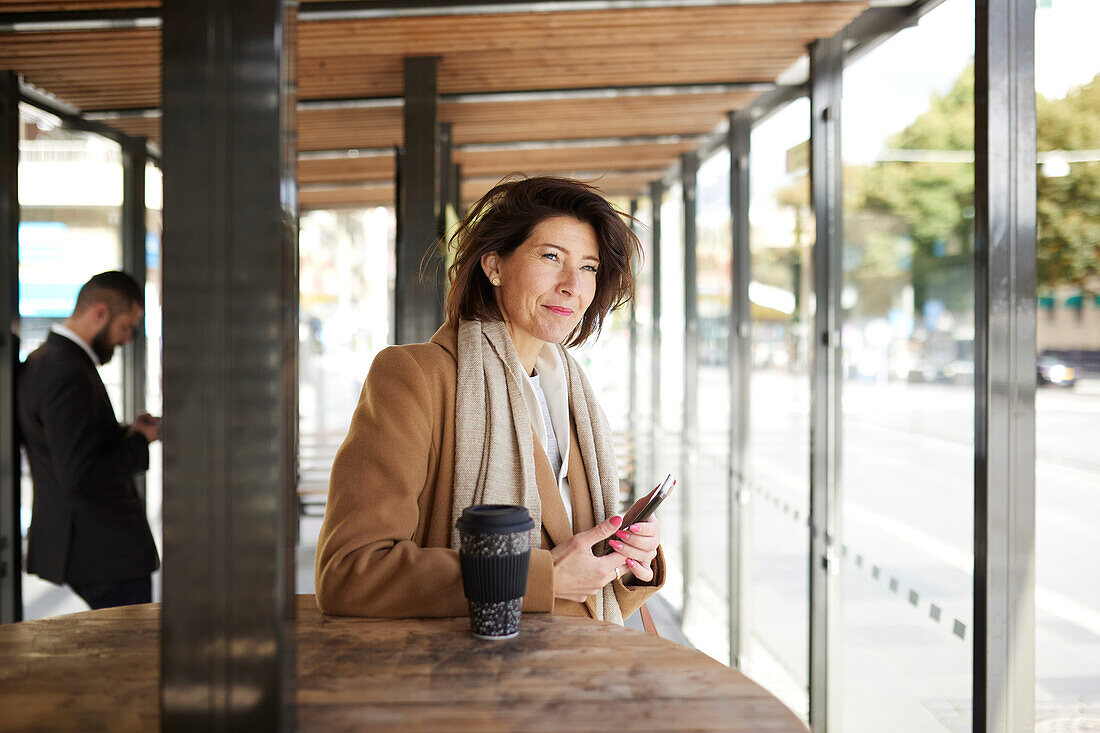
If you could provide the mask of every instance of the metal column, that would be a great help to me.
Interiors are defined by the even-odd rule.
[[[984,733],[1015,733],[1033,730],[1035,692],[1035,453],[1036,267],[1036,125],[1034,78],[1035,0],[977,0],[975,66],[975,411],[973,731]]]
[[[21,621],[23,615],[21,585],[22,552],[20,514],[20,487],[21,471],[14,382],[18,366],[19,348],[17,331],[19,318],[18,228],[19,220],[18,186],[19,140],[19,88],[17,76],[10,72],[0,72],[0,624]]]
[[[811,198],[815,214],[816,234],[813,250],[815,309],[812,355],[810,530],[810,602],[809,723],[815,733],[839,730],[840,653],[841,649],[839,556],[841,524],[840,511],[840,405],[841,371],[840,324],[842,185],[840,141],[843,46],[842,33],[832,38],[817,40],[810,48],[811,82]]]
[[[404,164],[399,180],[401,189],[398,193],[399,236],[396,245],[396,275],[395,284],[396,324],[395,343],[402,344],[428,341],[442,321],[443,272],[436,267],[440,261],[434,254],[439,232],[439,128],[437,118],[437,57],[411,57],[404,60],[405,101],[404,106]]]
[[[655,181],[650,184],[651,215],[652,219],[651,244],[652,277],[651,372],[651,405],[649,467],[648,474],[652,482],[655,475],[656,462],[659,458],[662,440],[661,409],[661,328],[660,324],[662,307],[661,295],[661,207],[664,191],[664,187],[661,181]]]
[[[229,3],[218,0],[167,0],[163,5],[164,112],[163,121],[164,199],[163,296],[164,372],[164,601],[162,619],[162,726],[166,731],[290,730],[294,725],[294,558],[298,324],[293,79],[294,39],[293,0]]]
[[[751,359],[751,321],[748,291],[751,278],[750,230],[748,215],[750,200],[750,148],[752,120],[748,114],[729,113],[728,145],[730,154],[731,270],[731,308],[729,326],[731,469],[729,534],[730,600],[729,628],[731,665],[740,667],[746,630],[747,610],[748,573],[745,506],[749,500],[747,439],[749,426]]]
[[[123,270],[128,273],[144,288],[146,281],[146,231],[145,172],[148,159],[146,140],[140,139],[122,145],[123,173],[122,235]],[[127,421],[145,410],[147,349],[146,332],[143,321],[141,327],[137,329],[128,347],[122,350],[123,414]],[[144,496],[145,474],[139,474],[134,481],[140,493]]]
[[[446,213],[448,205],[453,205],[455,180],[453,174],[454,167],[453,160],[452,129],[451,123],[439,123],[439,176],[438,237],[443,240],[447,233],[447,217]],[[457,214],[457,207],[453,207],[456,214]]]
[[[698,344],[696,228],[696,186],[699,160],[696,153],[690,152],[681,156],[681,176],[683,213],[684,305],[683,422],[681,436],[681,474],[683,485],[680,491],[682,524],[685,530],[682,534],[683,586],[684,611],[686,616],[689,603],[692,572],[691,533],[693,504],[692,497],[696,490],[698,455]]]

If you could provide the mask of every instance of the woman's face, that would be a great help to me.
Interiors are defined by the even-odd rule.
[[[561,343],[577,327],[594,296],[596,288],[596,274],[599,264],[599,249],[595,232],[591,226],[568,216],[557,216],[543,221],[534,227],[530,235],[516,250],[505,256],[495,252],[482,257],[482,267],[491,282],[498,277],[501,284],[495,288],[499,306],[515,346],[522,359],[529,354],[532,360],[544,343]]]

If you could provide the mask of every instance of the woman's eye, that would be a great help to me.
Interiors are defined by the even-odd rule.
[[[597,267],[592,265],[587,265],[582,268],[584,269],[594,273],[597,272]]]
[[[558,256],[557,253],[553,252],[549,252],[542,255],[544,256],[542,257],[547,258],[556,261],[558,260]]]

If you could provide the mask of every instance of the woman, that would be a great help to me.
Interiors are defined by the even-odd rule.
[[[446,307],[447,321],[428,343],[387,348],[378,355],[369,372],[346,439],[335,459],[316,561],[317,601],[324,613],[371,616],[454,616],[467,614],[458,560],[456,520],[466,506],[487,503],[524,504],[536,522],[523,611],[586,615],[620,624],[664,582],[657,520],[623,528],[614,513],[618,497],[618,478],[610,431],[585,375],[561,344],[578,345],[598,331],[609,312],[633,296],[632,262],[640,246],[621,215],[590,187],[572,180],[542,177],[500,183],[476,204],[452,237],[455,252]],[[598,558],[591,549],[607,537],[615,551]]]

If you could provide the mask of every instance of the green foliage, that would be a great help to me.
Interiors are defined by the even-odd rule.
[[[846,171],[846,185],[856,185],[856,190],[844,197],[850,214],[849,245],[858,249],[859,264],[851,274],[861,292],[861,301],[875,304],[874,312],[882,313],[889,308],[889,290],[911,281],[918,311],[928,298],[937,298],[952,308],[967,308],[970,289],[956,287],[958,271],[969,272],[973,233],[973,163],[949,161],[950,155],[934,156],[933,160],[907,161],[884,161],[863,169]],[[973,149],[973,68],[966,69],[947,94],[933,95],[928,109],[887,142],[892,150],[926,156],[929,151],[968,151]]]
[[[927,162],[885,161],[863,169],[846,171],[846,207],[864,217],[871,212],[903,223],[911,246],[911,277],[918,309],[927,298],[936,297],[951,302],[951,295],[936,286],[959,283],[959,272],[969,267],[973,239],[974,171],[971,163],[935,160]],[[1070,175],[1054,178],[1045,176],[1040,168],[1038,182],[1038,274],[1040,291],[1068,285],[1092,292],[1100,286],[1100,162],[1070,163]],[[946,95],[933,95],[928,110],[890,139],[889,146],[896,151],[972,151],[974,143],[974,72],[969,66]],[[1038,150],[1100,150],[1100,75],[1058,100],[1037,99]],[[848,243],[859,250],[860,265],[851,274],[857,281],[896,276],[889,265],[899,257],[897,237],[872,234],[870,226],[864,226],[866,234]]]
[[[1096,292],[1100,287],[1100,161],[1069,163],[1069,176],[1045,177],[1041,166],[1038,181],[1038,276],[1041,290],[1047,291],[1059,286],[1073,286],[1087,292]],[[1064,98],[1050,101],[1040,96],[1037,101],[1038,131],[1037,145],[1040,151],[1061,150],[1100,150],[1100,74],[1088,84],[1071,91]]]

